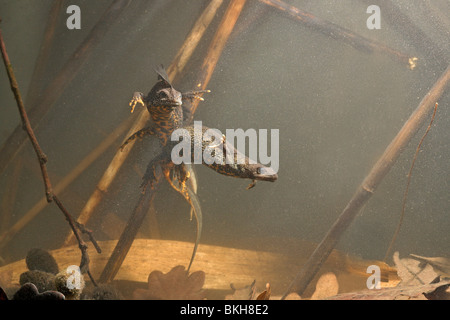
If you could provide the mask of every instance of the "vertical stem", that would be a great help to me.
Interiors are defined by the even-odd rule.
[[[147,188],[146,192],[141,195],[128,221],[126,226],[119,239],[111,255],[100,276],[99,281],[100,283],[104,283],[112,281],[119,270],[129,251],[137,233],[148,211],[150,204],[153,200],[155,192],[155,188],[159,183],[155,182],[152,188]],[[161,177],[157,180],[159,181]]]
[[[450,81],[450,65],[433,86],[407,121],[385,150],[383,154],[360,185],[341,214],[328,232],[291,283],[282,298],[283,299],[290,293],[291,289],[295,286],[297,292],[301,295],[305,290],[331,252],[342,235],[349,226],[363,206],[372,195],[382,180],[393,166],[403,150],[423,124],[427,116],[433,109],[436,102],[447,88]]]
[[[63,4],[63,0],[54,0],[50,11],[44,36],[43,40],[41,44],[40,50],[31,79],[30,84],[26,98],[27,105],[33,104],[31,103],[37,99],[37,98],[41,89],[42,81],[43,76],[45,68],[47,65],[54,36],[55,30],[58,20],[61,15],[61,9]]]
[[[387,250],[383,261],[387,261],[392,252],[393,247],[401,228],[404,216],[406,205],[406,201],[409,190],[410,183],[413,169],[422,144],[426,136],[431,128],[433,122],[436,114],[438,103],[436,103],[432,117],[424,135],[423,136],[418,145],[414,156],[412,162],[407,178],[407,182],[404,194],[402,200],[402,206],[400,218],[396,229],[393,237],[389,246]]]
[[[196,85],[200,89],[205,90],[211,78],[212,74],[224,48],[226,43],[247,0],[234,0],[230,2],[226,12],[209,47],[205,58],[201,67],[201,72]],[[197,108],[199,101],[196,100],[191,103],[190,113],[192,117]]]
[[[84,63],[91,54],[101,38],[109,29],[112,24],[128,3],[130,0],[115,0],[108,8],[86,38],[75,51],[64,66],[54,78],[35,102],[28,112],[28,116],[35,129],[38,127],[40,121],[44,116],[52,107],[54,103],[64,91],[68,84],[73,80]],[[12,133],[0,149],[0,174],[5,170],[7,166],[17,154],[23,145],[27,137],[23,133],[19,125]]]
[[[89,257],[87,251],[87,247],[79,235],[78,230],[82,226],[75,226],[75,225],[71,216],[53,192],[51,182],[49,178],[46,165],[47,159],[39,144],[32,128],[22,99],[17,81],[15,77],[14,72],[7,53],[1,30],[0,28],[0,48],[2,55],[4,64],[6,68],[11,87],[18,107],[22,122],[22,127],[26,132],[30,140],[31,141],[39,162],[44,183],[47,202],[52,202],[53,200],[63,213],[68,221],[71,228],[77,238],[82,255],[80,265],[80,269],[84,270],[90,277],[95,286],[95,282],[89,271]],[[93,238],[91,234],[90,235],[91,239],[100,253],[100,249]]]

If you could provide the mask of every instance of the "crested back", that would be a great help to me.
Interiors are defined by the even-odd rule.
[[[158,80],[162,80],[168,86],[172,87],[171,82],[170,84],[169,78],[163,65],[161,64],[153,69],[155,70],[155,71],[158,75]]]

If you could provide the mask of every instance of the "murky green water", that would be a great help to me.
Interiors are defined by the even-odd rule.
[[[256,0],[248,0],[219,60],[208,87],[212,92],[204,96],[195,115],[204,125],[224,131],[228,129],[279,129],[279,178],[275,183],[260,182],[251,190],[245,189],[250,181],[226,177],[202,166],[197,166],[198,192],[203,212],[202,244],[264,250],[271,246],[260,239],[269,239],[281,248],[294,239],[319,242],[344,208],[358,186],[413,111],[447,67],[449,60],[449,3],[445,1],[396,1],[399,11],[427,36],[426,42],[419,34],[405,34],[401,28],[404,22],[399,18],[392,23],[381,3],[381,30],[369,30],[366,25],[368,3],[361,1],[288,1],[288,3],[419,60],[415,70],[381,52],[367,53],[309,28]],[[48,171],[55,186],[113,131],[124,121],[138,116],[131,113],[128,103],[134,91],[148,92],[157,79],[152,67],[161,63],[168,67],[208,1],[183,2],[185,1],[132,1],[103,36],[93,45],[91,54],[36,126],[36,136],[49,159]],[[449,89],[442,95],[432,128],[424,141],[413,171],[403,225],[394,250],[406,255],[412,253],[426,256],[449,256],[450,200]],[[382,260],[400,217],[402,198],[414,153],[427,125],[427,120],[338,243],[338,249],[365,259]],[[48,18],[52,1],[15,1],[1,0],[0,5],[1,28],[22,94],[26,97]],[[158,151],[158,143],[149,137],[135,146],[88,223],[98,240],[110,240],[112,236],[104,222],[113,215],[126,222],[139,198],[141,176],[148,162]],[[27,141],[0,176],[0,230],[5,233],[45,195],[38,165],[31,144]],[[7,262],[23,259],[30,248],[39,247],[51,250],[60,248],[70,231],[66,221],[55,205],[48,205],[1,247],[0,256]],[[81,30],[68,30],[66,24],[65,1],[56,27],[48,64],[38,86],[41,93],[85,38],[112,1],[70,1],[81,8]],[[159,234],[162,239],[195,241],[195,223],[189,221],[189,206],[165,181],[159,186],[154,203]],[[124,133],[66,188],[58,193],[68,210],[76,217],[84,207],[125,137]],[[194,74],[199,68],[228,3],[224,1],[188,64],[173,86],[182,92],[195,89]],[[0,78],[0,145],[4,145],[20,120],[3,66]],[[141,229],[142,236],[154,238],[154,220],[146,218]],[[29,111],[37,99],[24,101]],[[13,176],[15,171],[19,172],[17,182]]]

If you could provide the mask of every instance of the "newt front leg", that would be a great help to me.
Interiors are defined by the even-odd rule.
[[[127,140],[120,146],[120,150],[123,150],[128,143],[137,138],[142,138],[146,135],[154,135],[155,133],[155,131],[154,126],[148,126],[134,133],[134,134],[127,138]]]

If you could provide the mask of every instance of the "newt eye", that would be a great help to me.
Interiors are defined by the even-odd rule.
[[[160,91],[158,95],[160,99],[167,99],[168,97],[167,93],[163,91]]]
[[[267,168],[263,167],[258,167],[256,171],[257,171],[257,174],[262,175],[269,175],[271,174],[269,170]]]

